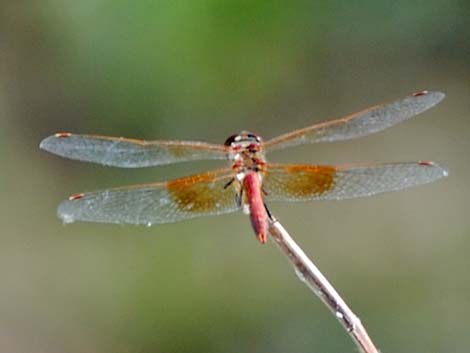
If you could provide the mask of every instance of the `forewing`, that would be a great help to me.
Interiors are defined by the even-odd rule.
[[[268,201],[302,201],[323,199],[328,200],[338,200],[369,196],[385,192],[400,190],[410,187],[428,183],[447,176],[447,170],[432,162],[411,162],[409,163],[375,164],[364,164],[337,166],[291,165],[269,165],[263,181],[263,189],[267,194],[265,198]]]
[[[128,168],[147,167],[194,160],[225,159],[225,150],[223,145],[210,144],[202,142],[182,141],[149,141],[117,137],[113,137],[93,135],[83,135],[67,133],[57,133],[46,138],[40,143],[40,148],[52,153],[66,158],[111,166]]]
[[[66,223],[81,221],[108,223],[147,224],[170,223],[205,215],[215,215],[232,212],[239,209],[235,200],[235,192],[233,187],[225,187],[232,177],[232,171],[229,168],[182,178],[167,182],[124,187],[73,195],[58,207],[58,216]]]
[[[267,151],[292,146],[303,144],[321,142],[329,142],[357,138],[381,131],[398,123],[408,119],[429,109],[439,103],[446,96],[442,93],[437,91],[422,91],[391,103],[378,105],[359,112],[336,120],[328,121],[288,133],[269,140],[265,144]]]

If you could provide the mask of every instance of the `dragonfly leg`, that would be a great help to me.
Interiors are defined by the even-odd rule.
[[[224,186],[224,189],[226,189],[234,182],[235,178],[231,178]]]
[[[264,206],[264,207],[266,211],[268,217],[271,221],[273,219],[272,215],[265,202],[264,204],[263,202]]]
[[[235,194],[235,196],[236,202],[238,207],[242,207],[243,193],[243,188],[241,188],[240,192]]]
[[[263,195],[266,196],[269,194],[262,185],[261,191],[262,190]]]

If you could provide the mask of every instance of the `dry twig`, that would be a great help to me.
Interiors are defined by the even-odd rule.
[[[334,314],[349,334],[362,353],[379,353],[360,320],[351,310],[329,282],[315,265],[291,237],[286,230],[275,217],[271,215],[269,231],[277,245],[292,263],[298,276],[325,304]]]

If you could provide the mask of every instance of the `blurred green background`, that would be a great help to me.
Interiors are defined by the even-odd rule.
[[[295,277],[291,267],[272,243],[262,247],[255,239],[246,215],[234,214],[148,228],[80,223],[64,227],[56,217],[56,205],[70,193],[128,184],[169,179],[220,166],[217,162],[201,162],[141,170],[120,170],[60,159],[37,149],[41,139],[58,130],[155,139],[194,139],[221,143],[231,134],[247,128],[267,138],[323,120],[333,118],[422,89],[440,89],[448,96],[439,106],[413,120],[367,138],[340,143],[305,146],[279,152],[269,157],[277,162],[324,163],[437,160],[450,168],[450,177],[437,183],[405,191],[359,200],[297,204],[272,204],[271,208],[361,318],[382,352],[468,352],[470,303],[469,263],[470,233],[469,206],[470,2],[462,0],[322,2],[306,1],[152,1],[58,0],[26,1],[3,0],[0,5],[0,191],[0,352],[49,352],[179,352],[356,352],[355,347],[333,316]]]

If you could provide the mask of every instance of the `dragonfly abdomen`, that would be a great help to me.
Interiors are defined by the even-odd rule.
[[[263,244],[267,242],[268,228],[268,219],[262,196],[260,176],[255,172],[249,172],[245,177],[243,181],[249,207],[250,211],[250,217],[253,228],[260,242]]]

